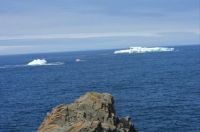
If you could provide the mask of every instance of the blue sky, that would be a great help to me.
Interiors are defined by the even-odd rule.
[[[123,48],[131,46],[157,46],[180,45],[200,44],[200,0],[55,0],[0,0],[0,54],[13,54],[28,53],[47,52],[70,51],[85,50],[100,49]]]

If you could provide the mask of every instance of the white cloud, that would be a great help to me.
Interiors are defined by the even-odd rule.
[[[112,33],[87,33],[71,34],[54,34],[38,35],[24,35],[8,36],[0,36],[0,40],[16,40],[33,39],[82,39],[97,38],[101,38],[118,37],[159,37],[159,35],[155,33],[156,34],[150,33],[152,34],[148,33],[142,33],[134,32],[136,33],[130,32],[123,32],[119,33],[115,32],[110,32]]]
[[[4,45],[0,45],[0,51],[12,49],[21,48],[32,47],[28,45],[7,45],[9,46]]]

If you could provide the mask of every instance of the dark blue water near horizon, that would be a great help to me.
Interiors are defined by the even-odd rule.
[[[115,105],[117,113],[120,117],[130,115],[137,130],[143,132],[174,131],[183,132],[181,131],[200,132],[200,45],[194,46],[176,46],[174,52],[148,53],[140,54],[113,54],[113,50],[92,51],[40,54],[1,56],[0,57],[0,132],[23,132],[36,131],[47,112],[57,105],[62,103],[66,104],[71,102],[88,91],[107,92],[113,94],[115,101]],[[27,63],[38,58],[44,58],[49,62],[63,62],[63,65],[30,66],[26,66]],[[76,57],[85,61],[75,62]]]

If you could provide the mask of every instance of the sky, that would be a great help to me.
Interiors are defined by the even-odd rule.
[[[0,55],[32,53],[69,51],[90,50],[106,49],[127,48],[131,46],[147,46],[145,47],[160,46],[189,45],[200,44],[200,0],[55,0],[0,0]]]

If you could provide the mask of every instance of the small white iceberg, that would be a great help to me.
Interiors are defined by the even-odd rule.
[[[28,63],[27,65],[30,66],[39,66],[46,65],[44,66],[49,65],[62,65],[65,63],[61,62],[54,62],[48,63],[47,60],[43,59],[34,59],[34,60]]]
[[[78,62],[82,61],[81,60],[77,58],[75,61]]]
[[[74,60],[76,61],[74,62],[82,62],[87,60],[83,60],[78,58]]]
[[[158,52],[168,52],[166,51],[170,52],[168,51],[174,51],[174,48],[159,47],[154,47],[150,48],[146,47],[131,47],[128,49],[122,50],[118,50],[114,51],[114,54],[121,54],[126,53],[130,54],[135,53],[143,53]]]
[[[47,61],[44,59],[34,59],[34,60],[28,63],[27,65],[32,66],[45,65],[47,64]]]

